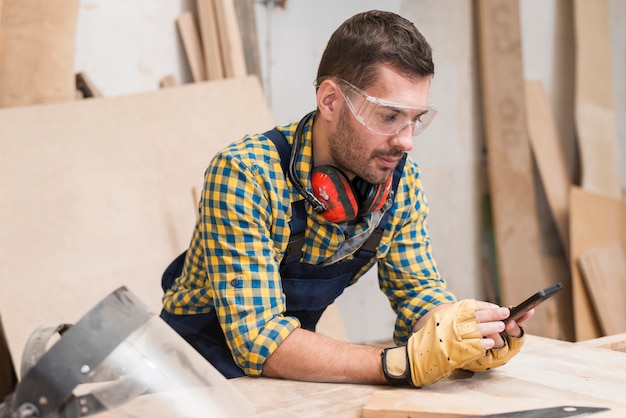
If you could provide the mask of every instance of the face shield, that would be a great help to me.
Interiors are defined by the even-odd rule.
[[[43,327],[32,335],[25,347],[21,381],[0,407],[0,418],[61,417],[73,418],[92,415],[107,410],[113,410],[116,417],[140,417],[151,416],[184,417],[237,417],[254,415],[254,408],[214,367],[126,288],[122,287],[109,295],[73,326]],[[61,334],[60,338],[48,349],[50,338],[55,334]]]

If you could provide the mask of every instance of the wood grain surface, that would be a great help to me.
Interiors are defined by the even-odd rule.
[[[215,6],[215,0],[197,0],[196,4],[198,12],[199,25],[202,42],[203,54],[208,80],[214,80],[224,78],[224,72],[222,55],[219,37],[219,32]]]
[[[582,341],[577,343],[579,345],[583,345],[588,347],[601,348],[609,350],[618,351],[626,353],[626,333],[619,333],[621,334],[616,334],[589,340]]]
[[[242,38],[239,26],[234,0],[214,0],[219,32],[220,46],[221,51],[225,77],[241,77],[247,75],[247,69],[246,65]]]
[[[622,197],[618,158],[617,131],[613,87],[613,72],[611,52],[611,46],[609,0],[574,0],[575,58],[575,123],[581,162],[582,178],[581,184],[584,189],[617,198]]]
[[[610,245],[592,248],[582,253],[579,257],[579,266],[583,280],[590,295],[604,335],[612,335],[626,332],[626,254],[619,241]]]
[[[263,132],[274,125],[258,79],[246,78],[197,83],[140,94],[46,105],[0,109],[0,187],[3,197],[0,201],[0,217],[3,221],[0,248],[3,277],[0,281],[0,302],[6,334],[15,361],[18,365],[26,339],[40,325],[76,322],[94,305],[117,287],[125,285],[155,311],[160,311],[162,291],[159,284],[164,268],[188,245],[198,211],[188,195],[193,186],[202,186],[204,170],[218,150],[247,133]]]
[[[569,255],[569,192],[572,180],[559,136],[554,115],[549,99],[542,82],[538,80],[526,80],[525,87],[526,107],[528,134],[535,161],[536,161],[552,215],[558,231],[565,252]]]
[[[31,104],[50,103],[74,100],[76,96],[74,66],[75,38],[79,0],[60,0],[53,2],[33,0],[2,0],[0,15],[0,107],[22,106]]]
[[[623,377],[626,372],[626,353],[529,335],[520,355],[501,368],[471,376],[455,376],[424,388],[405,388],[382,385],[315,383],[256,377],[244,377],[230,380],[231,384],[255,406],[257,418],[310,418],[409,417],[435,417],[466,416],[472,412],[494,413],[498,411],[512,411],[544,407],[557,404],[610,407],[610,411],[593,415],[599,418],[623,418],[626,406],[626,382]],[[154,402],[154,398],[140,397],[124,408],[130,416],[171,417],[166,404]],[[113,411],[96,416],[102,418],[119,416]]]
[[[579,187],[572,187],[570,194],[570,235],[571,239],[570,258],[572,273],[572,291],[576,337],[577,341],[587,340],[603,336],[598,317],[593,307],[593,302],[581,275],[578,263],[579,257],[587,251],[594,248],[612,245],[618,242],[626,249],[626,202],[620,199],[616,199],[605,195],[587,191]]]
[[[189,10],[181,14],[176,20],[176,24],[182,41],[187,59],[194,82],[204,81],[207,80],[205,65],[199,33],[194,16]]]
[[[571,405],[609,407],[610,411],[592,415],[599,418],[622,417],[626,412],[626,381],[622,378],[626,370],[626,353],[590,347],[573,343],[530,336],[520,354],[504,366],[486,373],[479,373],[465,379],[453,378],[416,390],[403,389],[374,394],[364,408],[364,417],[459,417],[474,414],[488,414],[561,405]]]

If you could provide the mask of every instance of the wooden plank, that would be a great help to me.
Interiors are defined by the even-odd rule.
[[[547,197],[551,212],[557,228],[565,252],[569,255],[569,190],[572,183],[571,178],[556,126],[555,118],[542,82],[538,80],[527,80],[525,84],[526,107],[528,134],[533,153]]]
[[[3,0],[0,16],[0,107],[22,106],[32,104],[61,102],[75,100],[75,83],[74,62],[75,36],[78,7],[78,0],[62,0],[51,2],[32,0]]]
[[[159,87],[162,88],[176,87],[176,82],[174,76],[170,74],[162,78],[159,82]]]
[[[207,78],[198,31],[192,12],[186,11],[181,14],[176,20],[177,27],[183,43],[186,55],[191,71],[194,82],[205,81]]]
[[[601,194],[590,192],[578,187],[572,187],[570,194],[570,258],[572,277],[573,316],[577,341],[592,339],[603,336],[591,299],[580,273],[577,263],[581,254],[595,247],[609,246],[617,241],[626,248],[626,202]]]
[[[626,257],[621,244],[615,243],[609,246],[595,247],[584,252],[579,257],[579,265],[582,277],[590,295],[604,335],[611,335],[626,332]]]
[[[222,56],[225,77],[241,77],[247,74],[243,45],[235,8],[234,0],[215,0],[216,12]]]
[[[501,301],[506,305],[516,304],[522,298],[558,281],[567,282],[566,272],[551,268],[564,260],[550,260],[542,251],[531,157],[526,125],[525,103],[518,1],[500,0],[478,0],[477,5],[483,102],[488,155],[488,173],[493,213],[498,270],[500,275]],[[558,310],[545,309],[537,310],[534,319],[528,323],[530,332],[539,335],[569,339],[572,332],[568,321],[563,320],[559,313],[568,311],[567,306],[562,306],[567,300],[560,297]]]
[[[622,198],[622,191],[619,172],[616,117],[613,93],[609,0],[574,0],[575,57],[575,121],[581,165],[582,177],[581,186],[587,190],[617,198]]]
[[[204,171],[216,151],[247,133],[263,132],[274,125],[258,79],[246,78],[197,83],[141,94],[45,105],[0,109],[0,176],[2,232],[0,238],[3,278],[0,282],[0,301],[6,333],[13,357],[18,365],[27,337],[40,325],[76,321],[105,296],[121,285],[125,285],[157,313],[161,306],[160,276],[168,263],[188,246],[197,212],[190,202],[189,191],[193,186],[202,187]]]
[[[592,347],[618,351],[626,353],[626,333],[620,333],[622,334],[611,335],[594,339],[578,342],[577,344],[583,345],[587,347]]]
[[[380,391],[373,393],[363,409],[362,418],[401,418],[410,417],[443,418],[457,418],[467,416],[485,415],[519,410],[528,409],[528,400],[523,398],[507,397],[496,397],[485,394],[457,394],[437,393],[429,392],[425,394],[421,391],[417,391],[409,389],[401,389],[394,391]],[[534,408],[546,406],[554,406],[542,401],[533,404]]]
[[[102,93],[100,91],[87,75],[87,74],[83,72],[76,73],[76,88],[82,92],[82,97],[85,98],[102,97]]]
[[[204,60],[208,80],[214,80],[224,78],[224,72],[222,56],[219,37],[218,26],[214,0],[196,0],[196,4],[198,13],[200,31],[202,42]]]
[[[402,389],[393,391],[381,391],[375,392],[366,404],[363,410],[362,418],[451,418],[488,416],[535,409],[564,406],[563,400],[555,399],[538,399],[510,396],[497,396],[474,391],[470,393],[456,393],[452,394],[410,389]],[[626,405],[612,405],[612,410],[596,415],[600,418],[621,417],[626,413]],[[608,407],[605,403],[599,402],[579,401],[577,402],[567,402],[567,406],[583,406]]]
[[[260,58],[255,11],[254,8],[254,0],[237,0],[235,3],[241,35],[247,73],[250,75],[262,76]]]

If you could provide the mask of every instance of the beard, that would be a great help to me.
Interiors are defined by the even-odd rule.
[[[350,123],[353,116],[347,106],[343,106],[340,114],[336,132],[330,135],[328,140],[330,153],[334,161],[334,165],[341,170],[349,177],[357,176],[371,184],[385,184],[393,172],[393,168],[383,167],[377,167],[375,157],[382,156],[397,157],[402,155],[403,151],[397,147],[386,150],[377,150],[371,151],[364,148],[362,142],[353,128]]]

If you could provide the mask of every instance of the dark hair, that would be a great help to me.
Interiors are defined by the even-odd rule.
[[[359,13],[348,19],[332,34],[321,59],[318,69],[317,80],[327,77],[339,77],[363,89],[367,88],[375,82],[378,75],[378,69],[381,64],[389,65],[399,72],[404,72],[409,77],[425,77],[434,75],[434,66],[431,47],[412,22],[394,13],[375,10]]]

